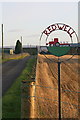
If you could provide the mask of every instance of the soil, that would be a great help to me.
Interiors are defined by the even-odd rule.
[[[57,120],[58,116],[58,64],[53,62],[53,59],[55,59],[55,56],[51,55],[46,55],[46,58],[44,55],[38,54],[37,68],[36,73],[36,81],[35,86],[36,84],[35,91],[35,118],[54,118],[52,119],[56,118]],[[80,93],[77,93],[80,91],[79,86],[79,77],[80,57],[80,56],[75,55],[71,60],[61,63],[61,97],[61,116],[63,119],[64,120],[65,118],[67,119],[71,118],[72,119],[74,118],[76,120],[79,118],[80,118],[80,114],[79,109],[80,109],[79,96]],[[61,59],[65,59],[71,56],[67,55],[66,55]],[[47,59],[48,58],[50,59]]]

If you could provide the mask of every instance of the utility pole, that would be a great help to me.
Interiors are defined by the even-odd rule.
[[[22,54],[23,50],[22,46],[21,47],[21,52]],[[22,45],[22,36],[21,37],[21,45]]]
[[[2,25],[2,60],[4,57],[4,53],[3,42],[3,23]]]

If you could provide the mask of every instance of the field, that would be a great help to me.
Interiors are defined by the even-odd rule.
[[[35,109],[34,118],[50,118],[57,119],[58,117],[58,72],[57,63],[54,63],[53,61],[54,57],[56,60],[55,56],[50,55],[46,55],[46,58],[44,55],[40,55],[39,53],[38,57],[37,66],[36,74],[35,91],[35,95],[34,102],[35,100],[34,109]],[[61,117],[64,119],[62,120],[66,119],[64,118],[74,120],[72,119],[78,120],[76,119],[80,118],[80,113],[79,111],[80,107],[79,96],[80,92],[79,87],[79,74],[80,56],[75,55],[71,60],[61,63],[61,108],[62,106],[61,113]],[[65,59],[71,56],[68,55],[66,56],[61,59]]]
[[[23,53],[21,54],[14,54],[12,55],[8,54],[4,54],[4,58],[3,58],[2,62],[4,62],[14,59],[21,59],[27,56],[29,56],[29,54],[27,53]]]

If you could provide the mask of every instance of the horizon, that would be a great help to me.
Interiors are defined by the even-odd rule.
[[[4,26],[4,46],[15,46],[18,39],[21,40],[21,35],[23,39],[23,45],[39,45],[40,36],[43,30],[49,26],[49,25],[57,23],[64,23],[70,25],[76,32],[78,35],[78,2],[44,2],[45,3],[39,2],[40,3],[36,2],[35,3],[33,2],[29,3],[21,2],[23,3],[18,3],[12,2],[14,3],[9,2],[7,3],[2,3],[1,7],[2,9],[2,18]],[[61,33],[62,34],[58,36],[61,37],[62,40],[67,38],[65,37],[66,36]],[[42,44],[44,44],[43,42]],[[62,37],[63,35],[63,38]]]

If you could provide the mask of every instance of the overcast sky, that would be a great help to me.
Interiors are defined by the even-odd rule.
[[[3,2],[5,3],[0,4],[0,15],[1,13],[1,8],[2,10],[2,22],[4,25],[4,45],[9,46],[14,46],[16,42],[17,39],[20,39],[20,36],[23,36],[23,45],[30,45],[30,44],[34,45],[38,45],[39,43],[39,39],[42,31],[47,27],[52,24],[57,23],[64,23],[70,25],[77,33],[78,31],[78,2],[43,2],[45,3],[37,2],[29,2],[31,3],[25,2],[22,3],[18,2],[13,3],[7,2],[8,3]],[[1,7],[2,5],[2,9]]]

